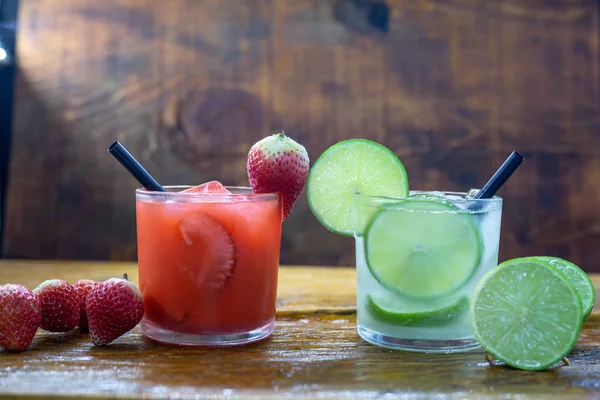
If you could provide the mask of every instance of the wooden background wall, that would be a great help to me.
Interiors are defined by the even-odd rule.
[[[599,2],[595,0],[383,0],[28,0],[22,2],[18,40],[19,72],[8,199],[5,253],[8,257],[132,260],[136,258],[133,190],[137,185],[105,151],[112,140],[120,139],[163,184],[194,183],[215,179],[234,185],[247,184],[245,161],[249,146],[267,134],[282,129],[306,146],[313,161],[331,144],[346,138],[366,137],[388,145],[406,164],[412,189],[462,190],[481,186],[514,148],[529,157],[501,193],[505,200],[500,259],[537,254],[560,255],[580,264],[585,270],[600,272],[600,183]],[[316,223],[303,196],[284,225],[281,261],[286,264],[353,265],[353,240],[333,235]]]

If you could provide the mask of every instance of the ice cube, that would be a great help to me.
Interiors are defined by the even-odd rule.
[[[442,192],[436,191],[433,191],[429,192],[421,192],[411,193],[408,198],[413,198],[427,200],[446,200],[447,196]]]
[[[210,194],[231,194],[220,182],[216,181],[211,181],[201,185],[190,188],[182,191],[181,193],[189,193]]]
[[[471,199],[475,198],[476,194],[481,190],[478,189],[470,189],[467,194],[466,197],[466,199]]]

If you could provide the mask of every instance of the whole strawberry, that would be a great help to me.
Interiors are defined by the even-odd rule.
[[[20,285],[12,284],[0,285],[0,347],[6,350],[13,351],[23,351],[27,349],[31,343],[40,324],[41,318],[41,310],[40,301],[32,291]]]
[[[80,315],[80,308],[77,293],[72,285],[63,280],[55,279],[44,281],[33,291],[40,300],[42,315],[40,327],[45,330],[51,332],[67,332],[73,330],[77,325]]]
[[[95,285],[89,294],[86,302],[86,306],[90,335],[94,345],[100,346],[110,343],[135,327],[141,319],[144,313],[143,297],[137,286],[127,278],[125,273],[123,278],[113,278]]]
[[[305,148],[281,132],[267,137],[255,143],[249,151],[247,163],[247,172],[250,185],[255,193],[265,193],[280,192],[282,199],[283,211],[282,220],[288,217],[294,204],[304,187],[309,170],[309,158]]]
[[[89,294],[98,282],[91,280],[83,279],[74,283],[73,287],[77,293],[78,297],[78,301],[80,308],[80,315],[78,325],[81,332],[89,332],[88,321],[86,309],[86,301]]]

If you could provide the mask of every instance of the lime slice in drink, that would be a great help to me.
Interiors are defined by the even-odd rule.
[[[382,321],[401,326],[411,326],[415,327],[420,326],[441,326],[452,322],[456,320],[464,313],[468,310],[469,301],[467,296],[462,296],[455,301],[447,305],[436,308],[425,309],[421,306],[418,311],[414,310],[407,306],[392,299],[381,297],[374,295],[367,295],[367,305],[372,315]]]
[[[583,309],[583,320],[586,320],[589,315],[590,315],[595,302],[595,289],[591,280],[587,274],[576,265],[566,260],[560,258],[544,256],[538,257],[531,257],[548,262],[566,276],[574,286],[580,297]]]
[[[363,139],[350,139],[336,144],[327,149],[316,161],[310,170],[307,182],[307,195],[308,203],[313,213],[323,226],[335,233],[346,236],[352,236],[355,227],[354,214],[354,193],[361,193],[367,195],[398,197],[406,197],[408,193],[408,180],[406,171],[402,163],[392,151],[377,143]]]
[[[402,295],[418,298],[429,298],[447,295],[455,292],[468,282],[478,266],[481,256],[482,240],[473,220],[473,216],[444,201],[418,200],[400,202],[392,208],[382,210],[374,217],[365,234],[365,254],[368,265],[374,277],[385,287]]]
[[[498,359],[513,367],[526,370],[542,370],[548,368],[560,360],[571,351],[576,341],[582,325],[582,305],[574,285],[559,271],[546,262],[529,258],[521,258],[507,261],[485,274],[476,287],[471,299],[470,308],[470,318],[473,334],[487,352]]]

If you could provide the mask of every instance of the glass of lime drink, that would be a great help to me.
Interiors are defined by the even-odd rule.
[[[464,351],[479,347],[472,333],[469,320],[469,301],[476,284],[484,274],[497,265],[502,208],[502,199],[498,197],[487,199],[469,199],[465,193],[411,192],[408,197],[400,198],[355,194],[355,240],[357,271],[357,327],[359,335],[368,342],[385,347],[412,351],[443,352]]]
[[[307,199],[312,212],[322,225],[333,233],[355,238],[357,270],[357,331],[362,338],[373,344],[394,349],[433,352],[458,352],[480,347],[471,330],[469,315],[469,302],[476,285],[483,275],[497,265],[503,199],[493,196],[524,159],[514,151],[481,190],[472,190],[468,193],[417,192],[409,190],[408,176],[403,164],[391,150],[375,142],[364,139],[350,139],[333,145],[319,157],[311,168],[307,182]]]

